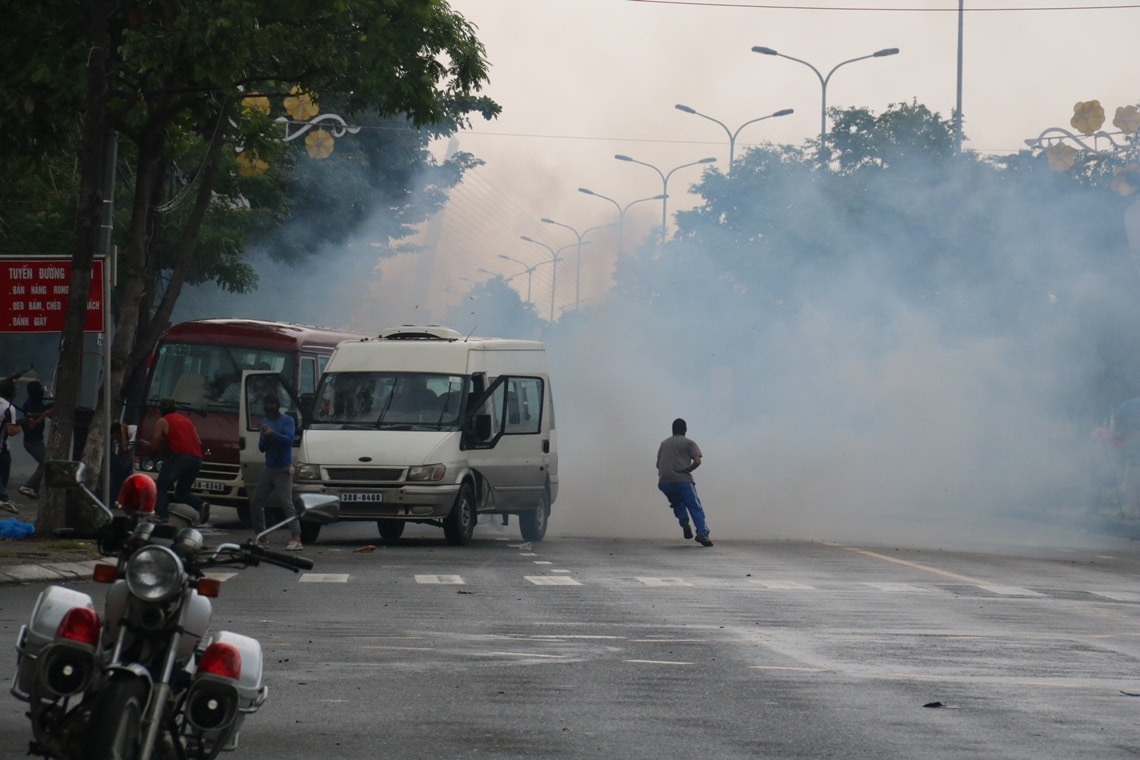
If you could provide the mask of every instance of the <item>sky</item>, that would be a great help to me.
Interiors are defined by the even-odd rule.
[[[667,172],[709,156],[726,166],[729,138],[716,124],[673,108],[679,102],[735,127],[787,107],[795,113],[749,125],[740,133],[735,152],[766,142],[797,145],[818,137],[822,87],[808,66],[750,51],[757,44],[812,63],[824,73],[843,61],[897,46],[899,55],[853,62],[838,69],[828,84],[828,105],[884,111],[892,104],[915,101],[950,119],[957,98],[957,0],[816,0],[810,3],[710,3],[633,0],[450,0],[477,29],[492,69],[486,93],[504,108],[498,120],[476,123],[437,150],[463,149],[486,163],[468,173],[421,239],[431,253],[374,261],[367,230],[346,249],[326,252],[308,273],[262,267],[259,293],[223,302],[200,289],[185,296],[175,317],[248,316],[336,326],[367,332],[397,324],[436,322],[488,273],[516,274],[551,257],[546,247],[519,239],[525,235],[562,251],[558,266],[545,265],[532,276],[531,296],[539,316],[563,315],[579,297],[590,321],[550,352],[558,418],[562,487],[552,520],[551,535],[670,536],[679,533],[654,485],[653,455],[674,416],[684,416],[707,458],[697,476],[715,536],[750,538],[872,539],[975,546],[1005,534],[1027,542],[1039,538],[1011,513],[1040,506],[1043,493],[1055,503],[1081,503],[1090,469],[1087,429],[1043,413],[1052,399],[1071,390],[1070,369],[1083,361],[1080,336],[1026,328],[947,341],[937,321],[859,270],[828,272],[818,288],[831,294],[790,325],[758,325],[743,352],[754,364],[723,360],[704,345],[678,345],[671,355],[653,351],[644,337],[652,318],[609,296],[619,244],[612,227],[587,233],[579,271],[574,233],[540,220],[546,217],[581,231],[617,222],[613,203],[577,192],[583,186],[626,205],[666,190],[655,169],[613,158],[625,154]],[[1099,99],[1108,113],[1140,100],[1136,79],[1140,3],[1057,0],[967,0],[964,17],[963,106],[966,149],[996,155],[1014,153],[1049,127],[1067,127],[1075,102]],[[627,252],[661,223],[661,203],[645,200],[630,207],[621,244]],[[693,165],[670,174],[667,212],[691,207],[700,200],[687,191],[703,168]],[[693,292],[686,309],[718,319],[755,320],[749,313],[726,313],[722,294]],[[1049,240],[1033,239],[1032,207],[1018,212],[1027,232],[1022,249],[1072,257]],[[886,335],[853,315],[890,314]],[[912,250],[883,251],[885,267],[913,255]],[[1020,282],[1008,292],[1045,295],[1038,283]],[[1103,286],[1102,272],[1090,272],[1086,292]],[[471,323],[448,326],[480,335],[475,314]],[[527,276],[510,280],[524,298]],[[1033,362],[1053,354],[1051,367]]]
[[[545,216],[581,231],[618,222],[615,204],[577,192],[583,186],[624,204],[668,191],[667,211],[691,207],[699,200],[687,192],[704,166],[677,169],[666,186],[655,169],[613,159],[620,153],[655,166],[664,174],[683,164],[713,156],[722,172],[728,161],[728,133],[715,123],[674,109],[681,103],[724,123],[732,131],[751,120],[790,107],[794,114],[744,126],[736,140],[736,152],[765,141],[796,145],[819,136],[822,87],[808,65],[751,52],[757,44],[809,62],[825,76],[836,64],[886,48],[899,48],[896,56],[854,62],[837,69],[827,85],[828,107],[866,107],[879,114],[895,103],[916,101],[950,119],[957,100],[958,1],[954,0],[813,0],[809,2],[677,2],[646,0],[451,0],[450,6],[476,26],[492,69],[485,92],[504,108],[492,123],[480,119],[457,137],[456,145],[487,162],[464,179],[438,223],[438,254],[432,265],[430,293],[408,291],[406,277],[425,262],[404,257],[382,264],[378,293],[399,308],[440,314],[488,271],[510,276],[551,257],[549,249],[519,239],[524,234],[562,251],[556,274],[558,314],[579,300],[595,303],[608,289],[617,247],[613,230],[587,233],[579,268],[575,233],[539,221]],[[1140,100],[1136,77],[1140,4],[1113,0],[965,0],[963,17],[962,96],[966,149],[989,154],[1013,154],[1048,127],[1067,127],[1075,102],[1099,99],[1108,113]],[[635,203],[626,216],[625,251],[661,221],[660,202]],[[549,314],[552,266],[545,266],[532,276],[532,297],[539,315]],[[525,298],[526,275],[511,280]]]

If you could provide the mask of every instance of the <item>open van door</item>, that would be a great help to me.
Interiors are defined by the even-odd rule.
[[[296,423],[297,434],[293,446],[299,446],[302,423],[299,403],[281,374],[270,371],[247,370],[242,373],[238,423],[238,444],[241,473],[248,492],[247,497],[251,498],[265,468],[264,454],[259,449],[259,443],[263,412],[263,400],[268,395],[276,395],[282,414],[291,415]],[[239,510],[239,516],[243,522],[248,522],[248,505],[243,516]]]

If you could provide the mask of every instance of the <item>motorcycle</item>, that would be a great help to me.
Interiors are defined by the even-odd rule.
[[[103,505],[83,483],[84,464],[51,460],[44,465],[47,486],[64,488],[91,509],[93,530],[70,536],[96,539],[101,554],[116,557],[116,562],[95,565],[93,580],[110,584],[101,618],[90,595],[65,586],[50,586],[39,595],[27,624],[21,627],[17,639],[17,666],[10,693],[27,704],[33,734],[28,754],[61,760],[167,759],[208,760],[224,750],[236,750],[243,721],[266,701],[269,687],[263,683],[263,657],[260,643],[252,637],[228,631],[209,632],[213,599],[220,594],[221,581],[206,574],[216,568],[242,568],[267,563],[296,572],[314,566],[308,558],[268,550],[253,539],[243,544],[223,543],[213,548],[205,547],[202,533],[173,512],[169,525],[153,522],[154,481],[141,474],[129,476],[113,508]],[[302,495],[300,509],[303,519],[331,523],[338,516],[335,496]],[[285,522],[267,529],[262,536],[284,526]]]

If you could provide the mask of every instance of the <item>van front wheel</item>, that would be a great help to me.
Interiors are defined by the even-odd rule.
[[[537,542],[542,541],[546,533],[551,507],[549,492],[545,489],[540,504],[535,510],[519,513],[520,532],[524,541]]]
[[[385,519],[381,519],[377,521],[380,536],[383,541],[388,544],[396,544],[402,535],[406,524],[405,520]]]
[[[449,545],[456,546],[466,545],[472,537],[476,520],[474,493],[470,483],[463,483],[461,487],[449,515],[443,520],[443,527],[446,541]]]

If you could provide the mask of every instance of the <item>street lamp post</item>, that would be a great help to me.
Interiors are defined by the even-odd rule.
[[[667,187],[669,178],[680,169],[701,164],[707,164],[716,162],[716,157],[709,157],[677,166],[666,173],[662,172],[659,168],[652,164],[635,159],[627,155],[615,154],[615,159],[642,165],[650,168],[657,172],[663,183],[662,204],[662,223],[661,244],[663,248],[667,238],[666,232],[667,228]]]
[[[618,211],[619,215],[618,229],[619,235],[618,256],[622,255],[623,249],[624,227],[624,220],[626,212],[634,205],[640,203],[655,200],[664,200],[668,197],[663,194],[637,199],[627,204],[623,207],[616,200],[611,197],[603,195],[585,187],[579,187],[578,192],[606,200],[612,203]]]
[[[508,280],[525,273],[528,278],[527,294],[526,301],[531,303],[531,293],[532,277],[534,272],[538,267],[551,262],[547,260],[534,265],[529,265],[520,260],[503,254],[499,254],[499,258],[519,264],[524,267],[524,271],[511,276]]]
[[[697,111],[689,106],[678,103],[675,108],[685,113],[696,115],[720,125],[725,131],[729,138],[729,161],[726,173],[730,175],[734,160],[734,148],[737,137],[743,128],[751,124],[771,118],[794,114],[794,109],[788,108],[779,110],[771,114],[746,121],[733,131],[724,123],[712,117]]]
[[[899,54],[899,48],[891,48],[881,49],[873,53],[843,61],[833,67],[825,76],[812,64],[804,60],[783,54],[771,48],[760,46],[752,46],[751,51],[761,54],[780,57],[800,63],[808,67],[815,73],[821,84],[821,117],[820,140],[820,155],[822,163],[826,165],[831,157],[826,150],[827,118],[826,112],[827,106],[827,86],[832,75],[841,67],[855,62],[873,58],[880,58]]]
[[[581,249],[583,244],[589,244],[589,240],[583,243],[583,239],[589,232],[613,226],[612,224],[595,226],[579,232],[572,226],[558,222],[552,219],[543,217],[540,221],[544,223],[550,224],[568,229],[575,235],[577,242],[576,267],[575,302],[575,311],[579,311],[580,301],[580,279]]]
[[[572,246],[575,244],[569,244],[556,249],[549,245],[525,235],[520,239],[542,247],[549,251],[551,257],[548,261],[553,264],[552,271],[552,288],[550,314],[550,323],[554,322],[557,264],[560,259],[560,252]]]

